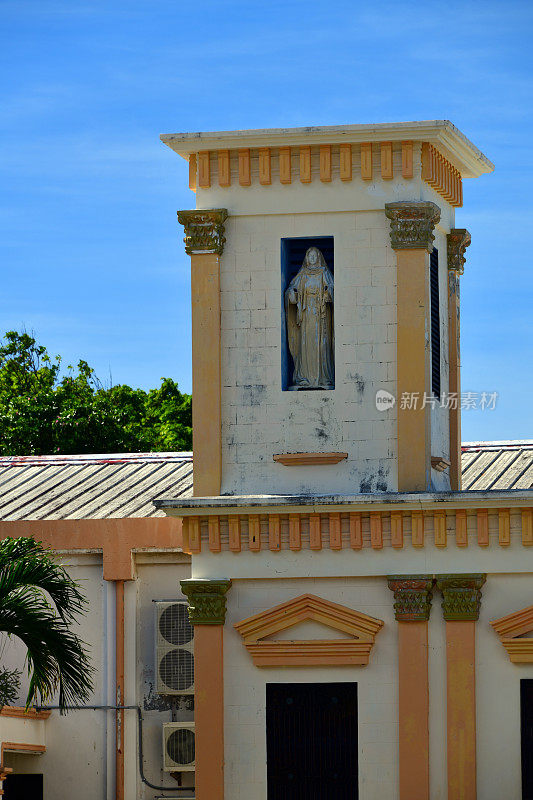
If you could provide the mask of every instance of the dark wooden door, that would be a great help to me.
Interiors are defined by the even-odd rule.
[[[358,800],[358,756],[357,683],[299,683],[295,684],[267,684],[267,695],[266,699],[268,800]]]
[[[43,800],[43,774],[18,774],[11,775],[4,781],[4,793],[3,800]]]
[[[522,767],[522,800],[533,800],[533,679],[523,679],[521,682],[521,745]]]

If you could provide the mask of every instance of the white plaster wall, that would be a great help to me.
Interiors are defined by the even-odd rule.
[[[520,679],[533,679],[533,664],[512,664],[488,621],[510,614],[532,604],[532,574],[522,573],[509,576],[489,574],[483,590],[483,599],[476,637],[477,659],[477,775],[479,798],[521,798],[520,690]]]
[[[396,256],[390,247],[389,224],[383,211],[377,212],[296,214],[231,217],[226,229],[227,242],[221,264],[222,340],[222,375],[223,493],[282,493],[383,491],[396,489],[396,411],[376,411],[374,394],[380,388],[396,393]],[[334,236],[335,264],[335,355],[336,383],[333,391],[287,392],[281,391],[281,239],[287,237],[322,236]],[[273,461],[274,453],[305,451],[316,452],[340,451],[349,453],[347,460],[328,467],[285,467]]]
[[[226,796],[236,800],[245,796],[251,800],[263,800],[266,795],[266,759],[265,686],[267,682],[329,682],[351,680],[358,681],[359,718],[360,798],[396,798],[398,793],[397,728],[397,625],[393,618],[393,598],[384,576],[372,578],[324,578],[235,581],[228,595],[228,612],[225,633],[225,719]],[[476,626],[477,760],[478,797],[488,800],[521,797],[520,679],[533,677],[533,664],[517,665],[511,663],[489,622],[531,604],[531,575],[516,572],[512,574],[489,574],[483,588],[480,618]],[[304,593],[310,592],[384,620],[385,626],[377,636],[369,665],[362,668],[256,668],[233,627],[235,622]],[[446,631],[441,609],[442,595],[435,589],[429,627],[430,716],[430,795],[432,800],[447,800],[446,730]],[[285,632],[285,638],[324,636],[303,625]]]
[[[359,744],[359,787],[361,800],[395,800],[398,796],[398,736],[397,629],[393,619],[392,597],[385,580],[368,578],[338,579],[235,581],[228,595],[228,607],[224,645],[225,715],[225,787],[227,800],[263,800],[266,796],[266,729],[265,712],[266,682],[332,682],[353,681],[358,683]],[[385,627],[378,633],[368,667],[256,668],[242,643],[242,638],[233,628],[233,624],[253,614],[306,592],[310,592],[335,602],[344,604],[384,621]],[[297,626],[291,629],[295,637],[311,635],[302,625],[300,634]]]

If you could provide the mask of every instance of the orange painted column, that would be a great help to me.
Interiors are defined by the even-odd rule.
[[[433,579],[429,576],[397,576],[388,576],[388,586],[394,593],[395,617],[398,623],[399,701],[399,800],[429,800],[429,683],[428,660],[428,623],[431,606]]]
[[[192,345],[193,425],[194,479],[193,491],[195,496],[219,496],[221,491],[221,395],[220,259],[224,245],[224,223],[228,214],[224,208],[214,210],[178,211],[178,220],[185,228],[185,248],[191,259]]]
[[[115,654],[116,676],[115,680],[116,690],[116,706],[124,705],[124,687],[125,665],[124,640],[124,580],[115,580],[116,600],[116,643]],[[116,800],[124,800],[125,787],[124,774],[124,711],[116,711],[116,754],[115,758],[116,782]]]
[[[391,245],[397,255],[397,391],[398,449],[398,491],[425,491],[430,487],[431,471],[431,450],[430,405],[424,402],[424,398],[430,396],[431,388],[430,350],[427,335],[430,309],[429,290],[429,253],[433,250],[434,227],[440,218],[440,209],[434,203],[423,201],[402,201],[385,204],[385,214],[391,221]]]
[[[481,601],[481,588],[487,576],[480,574],[437,576],[437,585],[443,594],[443,614],[446,621],[447,699],[447,756],[448,800],[476,800],[476,706],[475,683],[475,623],[478,618]]]
[[[213,580],[187,579],[180,582],[182,590],[189,600],[189,616],[195,632],[194,640],[195,720],[195,800],[224,800],[224,693],[223,670],[223,629],[226,612],[226,594],[232,583],[228,580]]]
[[[448,345],[450,406],[449,411],[450,447],[450,480],[451,490],[461,490],[461,411],[460,394],[461,390],[460,369],[460,293],[459,276],[464,273],[465,251],[471,240],[469,232],[465,229],[452,229],[447,238],[448,290]],[[457,403],[451,401],[455,394]]]

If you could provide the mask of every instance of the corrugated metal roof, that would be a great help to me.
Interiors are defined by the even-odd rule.
[[[464,443],[462,447],[462,490],[498,490],[529,489],[533,488],[533,440],[516,440],[514,441],[488,442],[478,442]]]
[[[165,513],[154,508],[153,500],[160,496],[188,497],[192,495],[192,453],[140,453],[132,454],[49,456],[0,457],[0,520],[74,519],[144,517],[163,517]]]
[[[192,453],[150,453],[91,455],[0,457],[0,520],[79,519],[141,517],[162,517],[165,512],[154,509],[153,500],[159,497],[192,497]],[[533,489],[533,440],[520,441],[464,443],[462,453],[463,489],[482,490]]]

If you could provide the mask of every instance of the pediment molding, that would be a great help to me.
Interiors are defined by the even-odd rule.
[[[529,606],[499,619],[490,622],[507,653],[512,663],[533,663],[533,637],[526,637],[520,638],[526,633],[533,632],[533,606]]]
[[[383,621],[369,616],[345,606],[332,602],[311,594],[305,594],[236,623],[234,627],[243,636],[244,644],[257,666],[367,665],[376,635],[383,626]],[[349,638],[298,640],[265,639],[307,620],[312,620],[346,634]]]

